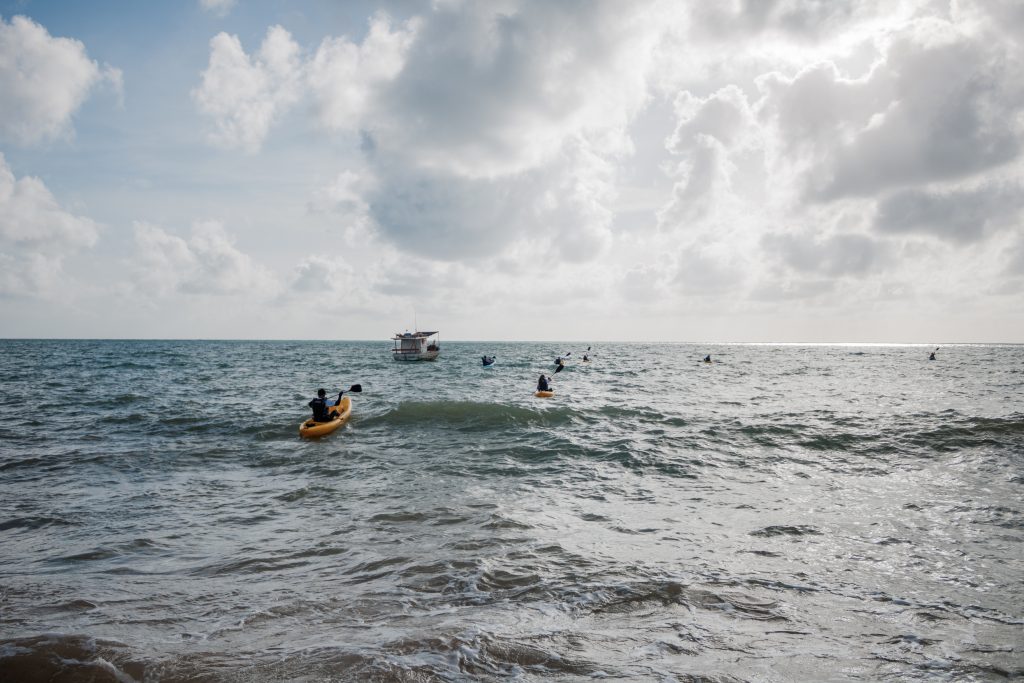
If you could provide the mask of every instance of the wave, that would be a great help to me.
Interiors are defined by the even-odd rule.
[[[964,448],[987,446],[1007,446],[1009,441],[1015,443],[1024,438],[1024,414],[1015,413],[1004,417],[965,417],[955,420],[945,420],[937,427],[910,433],[906,438],[909,443],[942,451],[958,450]]]
[[[760,621],[788,621],[777,602],[770,600],[764,600],[736,591],[721,591],[689,586],[674,580],[653,580],[621,585],[595,587],[577,595],[574,601],[568,595],[566,601],[574,605],[577,610],[593,613],[612,613],[623,614],[645,610],[651,605],[669,606],[676,605],[688,608],[720,612],[730,617]]]
[[[752,536],[763,537],[790,536],[821,535],[820,531],[814,527],[806,525],[795,525],[791,526],[785,525],[771,525],[748,533]]]
[[[80,635],[46,634],[37,636],[0,641],[0,670],[3,680],[30,683],[60,680],[65,681],[88,681],[94,683],[132,683],[143,680],[145,675],[145,665],[129,658],[126,645],[116,641],[106,640]]]
[[[552,426],[566,424],[577,414],[572,409],[548,410],[537,410],[516,405],[468,401],[416,401],[402,403],[386,413],[361,420],[361,426],[415,426],[423,424],[433,425],[440,424],[464,428],[485,430],[497,427],[512,427],[524,425]]]
[[[42,516],[29,516],[9,519],[0,522],[0,531],[4,531],[14,529],[25,529],[32,530],[52,526],[73,526],[77,523],[60,517]]]

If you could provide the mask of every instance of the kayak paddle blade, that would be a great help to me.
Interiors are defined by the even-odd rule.
[[[355,384],[350,387],[348,391],[354,393],[358,393],[362,392],[362,388],[360,384]]]

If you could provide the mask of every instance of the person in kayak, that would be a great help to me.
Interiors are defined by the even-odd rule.
[[[325,389],[320,388],[317,393],[317,397],[308,403],[313,412],[313,421],[318,422],[329,422],[333,420],[333,416],[328,412],[328,407],[339,405],[344,391],[339,392],[336,402],[332,404],[327,404]]]
[[[537,391],[551,391],[550,387],[549,380],[544,374],[541,374],[538,381],[537,387]]]
[[[711,363],[713,362],[709,353],[703,360],[703,362],[707,363]]]
[[[937,359],[936,358],[935,352],[931,352],[929,358],[929,360],[933,361]]]
[[[589,359],[588,354],[584,353],[582,358],[582,362],[589,362]]]

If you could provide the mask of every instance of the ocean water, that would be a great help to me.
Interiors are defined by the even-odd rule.
[[[925,346],[858,346],[599,344],[588,364],[574,361],[554,378],[555,398],[538,400],[531,393],[557,353],[585,350],[580,344],[444,342],[437,363],[394,363],[387,342],[4,341],[0,345],[0,681],[595,681],[1002,681],[1024,675],[1024,346],[944,345],[931,363]],[[317,387],[336,389],[357,383],[352,420],[330,437],[306,442],[296,435]],[[498,355],[496,366],[482,368],[482,353]]]

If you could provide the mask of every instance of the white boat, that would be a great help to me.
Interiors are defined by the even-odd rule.
[[[440,352],[439,339],[430,340],[440,333],[436,331],[417,331],[412,333],[408,332],[398,333],[392,338],[394,342],[393,357],[395,361],[408,361],[433,360],[437,358]]]

